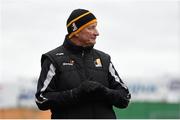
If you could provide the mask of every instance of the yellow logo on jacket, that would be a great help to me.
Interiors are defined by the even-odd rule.
[[[94,61],[95,67],[102,67],[102,64],[100,58],[98,58]]]

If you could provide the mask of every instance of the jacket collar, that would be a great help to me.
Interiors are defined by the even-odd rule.
[[[75,45],[72,41],[71,43],[71,40],[66,37],[68,36],[66,36],[64,41],[63,46],[67,49],[73,52],[78,52],[87,51],[91,51],[89,50],[93,49],[94,46],[92,46],[84,47]]]

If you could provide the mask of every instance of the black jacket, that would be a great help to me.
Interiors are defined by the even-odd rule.
[[[51,118],[60,119],[60,118],[81,119],[79,118],[87,119],[91,119],[95,118],[102,119],[112,119],[116,118],[115,114],[112,107],[113,105],[120,108],[126,108],[129,102],[130,96],[128,89],[124,83],[123,83],[111,62],[109,55],[97,50],[92,47],[88,47],[84,48],[79,46],[76,46],[66,38],[63,45],[47,53],[42,55],[41,64],[42,68],[38,83],[36,95],[36,103],[40,110],[45,110],[50,109],[52,113]],[[100,91],[99,87],[95,87],[96,85],[83,85],[87,88],[83,88],[81,84],[87,81],[92,81],[97,82],[101,89]],[[91,94],[88,94],[87,89],[92,89],[92,88],[102,92],[91,92]],[[83,89],[87,92],[82,95],[82,89]]]

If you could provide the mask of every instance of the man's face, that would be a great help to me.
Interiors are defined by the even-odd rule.
[[[79,41],[80,43],[81,41],[82,46],[91,46],[95,44],[96,42],[96,38],[99,34],[96,27],[97,27],[97,23],[94,23],[90,25],[85,28],[78,33],[77,34]]]

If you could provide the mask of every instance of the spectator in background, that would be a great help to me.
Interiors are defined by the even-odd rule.
[[[79,118],[88,119],[112,119],[116,118],[115,113],[113,110],[113,106],[120,108],[125,108],[128,106],[130,98],[130,94],[127,87],[120,78],[112,63],[109,55],[101,51],[97,50],[93,48],[96,42],[96,37],[100,35],[97,30],[97,20],[95,16],[89,11],[84,9],[75,9],[70,15],[67,21],[67,27],[68,33],[65,38],[64,43],[60,46],[42,55],[41,64],[42,68],[38,82],[36,95],[36,103],[40,110],[46,110],[50,109],[52,113],[51,118],[54,119],[81,119]]]

